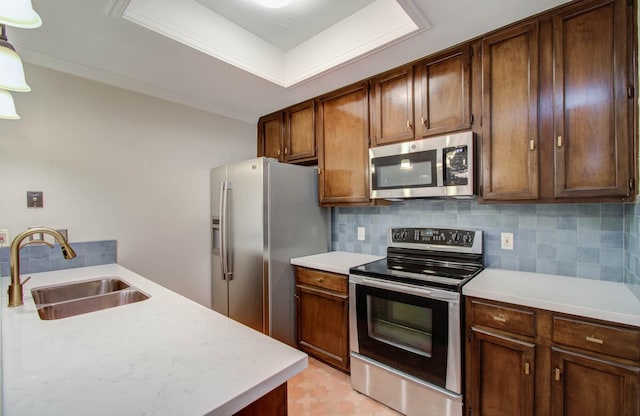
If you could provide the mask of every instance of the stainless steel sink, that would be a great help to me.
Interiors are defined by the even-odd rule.
[[[35,288],[31,290],[33,298],[36,304],[45,304],[61,302],[76,299],[108,293],[128,288],[129,284],[116,277],[108,277],[95,280],[48,286],[39,288]]]
[[[147,300],[150,296],[131,286],[127,282],[115,277],[107,277],[94,280],[47,286],[32,289],[32,293],[39,316],[43,320],[55,320],[115,307]]]

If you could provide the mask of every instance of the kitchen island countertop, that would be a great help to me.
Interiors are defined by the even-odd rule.
[[[292,258],[289,262],[293,265],[346,275],[349,275],[349,268],[385,258],[383,256],[379,256],[367,254],[337,251],[330,252],[296,258]]]
[[[2,330],[3,416],[58,415],[231,415],[266,394],[307,367],[307,355],[206,308],[116,264],[106,265],[33,274],[24,289],[25,305],[13,308],[7,308],[8,277],[2,279]],[[39,286],[92,279],[114,275],[151,296],[148,300],[62,319],[45,321],[39,318],[30,290]]]

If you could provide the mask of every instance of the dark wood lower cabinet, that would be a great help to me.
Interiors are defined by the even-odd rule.
[[[287,416],[288,412],[287,401],[287,384],[286,382],[281,385],[244,408],[238,412],[233,415],[235,416]]]
[[[304,268],[296,267],[297,342],[299,348],[311,356],[348,373],[350,369],[349,362],[348,323],[348,307],[347,276]]]
[[[470,361],[472,366],[472,377],[470,381],[475,386],[472,407],[479,410],[472,415],[480,414],[484,416],[502,416],[509,415],[532,416],[534,412],[534,376],[535,344],[520,341],[478,330],[472,330],[472,349]]]
[[[601,416],[605,415],[638,416],[640,411],[638,407],[639,391],[639,368],[594,358],[580,354],[553,348],[552,355],[553,376],[552,381],[552,416]]]
[[[601,416],[640,416],[640,328],[631,326],[557,313],[552,311],[481,299],[467,297],[465,301],[467,338],[465,404],[466,416]]]

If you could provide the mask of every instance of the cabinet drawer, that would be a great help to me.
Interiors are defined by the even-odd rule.
[[[636,330],[585,321],[557,316],[553,316],[553,341],[556,343],[636,361],[640,361],[640,331]]]
[[[297,267],[295,268],[297,283],[300,284],[305,284],[335,291],[342,293],[347,293],[348,284],[346,275],[337,274],[305,268]]]
[[[523,335],[533,337],[535,336],[535,311],[511,307],[486,303],[477,301],[472,301],[472,323],[482,325]]]

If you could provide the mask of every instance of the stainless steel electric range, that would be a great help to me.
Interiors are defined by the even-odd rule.
[[[483,269],[482,231],[438,228],[390,228],[388,235],[387,258],[350,269],[349,279],[350,311],[351,384],[353,388],[407,415],[461,416],[463,412],[463,398],[462,293],[462,286]]]

